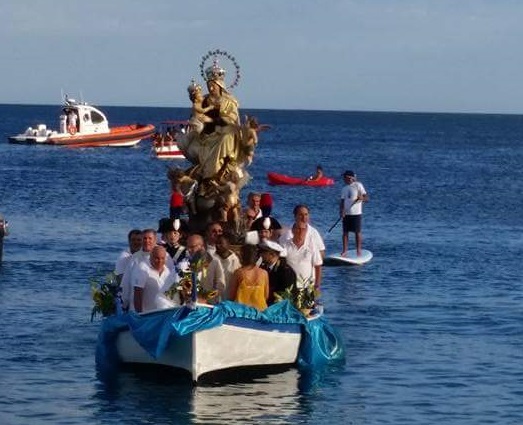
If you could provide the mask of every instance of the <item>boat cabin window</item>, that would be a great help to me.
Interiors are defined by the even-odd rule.
[[[91,118],[93,123],[96,124],[100,123],[104,121],[104,117],[97,112],[95,111],[91,111]]]

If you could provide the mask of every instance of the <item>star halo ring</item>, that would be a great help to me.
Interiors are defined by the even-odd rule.
[[[215,49],[217,50],[210,50],[207,54],[203,56],[201,62],[199,66],[201,75],[204,80],[207,81],[207,78],[205,72],[207,68],[206,64],[210,59],[212,62],[211,66],[217,66],[219,56],[221,60],[225,59],[234,66],[235,72],[234,78],[230,84],[227,84],[227,88],[230,89],[236,87],[238,84],[241,76],[240,73],[240,68],[234,57],[225,50]]]

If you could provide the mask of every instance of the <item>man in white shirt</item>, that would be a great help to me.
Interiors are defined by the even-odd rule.
[[[307,243],[307,233],[308,231],[306,223],[295,223],[292,229],[292,238],[288,240],[282,245],[286,252],[286,258],[287,264],[295,271],[297,278],[297,282],[313,281],[316,288],[320,288],[322,276],[322,267],[323,261],[319,250],[309,243]]]
[[[229,296],[229,285],[233,274],[237,269],[241,267],[241,263],[238,255],[230,249],[230,240],[226,235],[222,235],[218,237],[216,244],[216,253],[215,258],[221,263],[224,274],[224,278],[225,286],[224,295],[221,300],[227,300],[231,299]]]
[[[115,266],[115,272],[118,282],[121,282],[122,277],[126,269],[129,264],[133,254],[141,249],[142,245],[142,231],[138,229],[132,229],[128,234],[128,249],[122,251],[117,259]]]
[[[124,310],[133,309],[133,288],[137,272],[142,265],[149,264],[151,250],[157,245],[157,232],[153,229],[144,229],[142,235],[142,248],[133,254],[125,271],[121,279],[122,297],[122,306]],[[174,264],[172,259],[169,255],[165,262],[170,271],[174,269]]]
[[[362,204],[370,199],[363,185],[357,181],[355,173],[351,170],[347,170],[342,174],[345,184],[341,192],[340,211],[340,216],[343,221],[343,227],[342,242],[343,246],[341,256],[346,255],[348,247],[348,233],[352,231],[355,235],[356,250],[357,256],[361,256],[362,246],[362,236],[361,232],[362,218]]]
[[[315,227],[309,224],[310,219],[309,208],[305,205],[301,204],[294,207],[293,213],[295,218],[294,226],[306,227],[305,242],[312,249],[318,249],[323,259],[325,255],[325,245],[323,239]],[[280,243],[284,244],[293,237],[293,233],[292,228],[284,232],[280,239]]]
[[[135,280],[133,283],[133,302],[134,310],[139,313],[155,310],[166,306],[167,299],[163,295],[172,285],[179,282],[179,276],[175,272],[170,270],[166,265],[166,259],[168,256],[165,247],[157,245],[151,251],[149,264],[145,264],[136,271]],[[181,305],[179,301],[168,303],[169,306]]]

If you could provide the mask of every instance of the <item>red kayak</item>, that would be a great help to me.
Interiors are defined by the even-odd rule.
[[[334,184],[334,180],[330,178],[324,177],[314,180],[309,180],[301,178],[288,176],[287,175],[270,172],[267,175],[268,180],[270,185],[290,185],[313,186],[328,186]]]

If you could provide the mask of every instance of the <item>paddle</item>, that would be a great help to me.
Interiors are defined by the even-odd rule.
[[[341,218],[341,215],[336,221],[329,229],[327,232],[327,234],[331,232],[336,225],[340,222]],[[352,202],[351,207],[357,203],[362,201],[357,199],[356,200]]]
[[[341,218],[341,215],[336,221],[329,229],[327,232],[328,233],[330,233],[336,225],[340,222]]]

